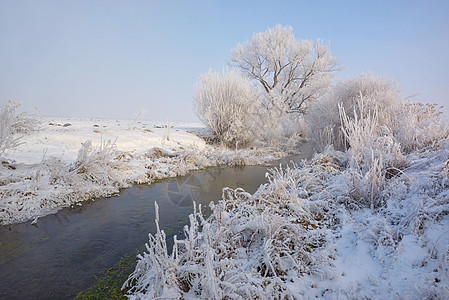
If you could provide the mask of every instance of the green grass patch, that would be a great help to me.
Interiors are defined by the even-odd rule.
[[[80,293],[74,298],[75,300],[88,299],[127,299],[125,296],[126,290],[120,290],[123,284],[131,273],[134,271],[136,264],[136,258],[137,254],[142,252],[142,248],[141,250],[132,252],[122,257],[119,262],[109,269],[99,278],[95,284],[88,289]]]

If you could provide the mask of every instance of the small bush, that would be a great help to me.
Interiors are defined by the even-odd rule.
[[[344,109],[349,119],[354,119],[354,113],[358,113],[358,103],[361,97],[364,99],[364,109],[361,113],[363,118],[377,110],[377,120],[380,125],[388,125],[391,121],[390,112],[390,108],[394,106],[400,106],[402,100],[399,87],[395,81],[370,74],[362,74],[361,76],[345,80],[336,85],[332,92],[327,96],[314,103],[306,117],[308,125],[308,136],[315,140],[321,148],[331,144],[338,150],[346,150],[348,146],[341,131],[342,125],[338,112],[340,106]]]
[[[218,138],[225,145],[232,148],[241,148],[249,145],[254,141],[255,137],[253,131],[256,112],[256,105],[259,95],[257,90],[250,82],[247,78],[243,77],[238,73],[234,71],[223,71],[222,74],[210,72],[202,75],[196,86],[194,96],[194,105],[195,111],[201,122],[209,128]]]
[[[15,128],[15,124],[18,118],[17,111],[20,105],[13,101],[9,101],[0,106],[0,157],[5,153],[5,151],[13,149],[23,143],[20,142],[21,136],[12,136],[16,132]]]
[[[8,150],[12,150],[22,144],[21,140],[22,136],[13,134],[20,133],[25,133],[36,130],[39,126],[39,120],[35,118],[30,116],[24,112],[20,113],[18,112],[20,105],[18,102],[10,100],[5,103],[0,105],[0,158]]]
[[[404,152],[409,153],[417,149],[421,149],[436,144],[440,141],[449,138],[449,128],[447,123],[442,117],[441,108],[434,104],[425,104],[417,102],[413,102],[409,100],[390,108],[390,119],[389,124],[392,131],[397,140],[399,141]]]

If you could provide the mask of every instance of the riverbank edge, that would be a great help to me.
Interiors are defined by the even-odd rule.
[[[101,147],[94,147],[87,141],[79,151],[76,161],[68,164],[57,158],[43,159],[40,164],[25,164],[3,161],[0,166],[1,174],[0,194],[3,198],[0,204],[0,226],[30,221],[36,223],[40,217],[55,213],[62,208],[77,205],[81,205],[86,201],[103,197],[109,197],[117,194],[123,189],[135,184],[149,184],[157,180],[185,175],[189,172],[222,165],[236,166],[253,165],[264,165],[299,152],[294,148],[269,147],[248,149],[230,150],[215,146],[208,146],[204,149],[193,148],[166,148],[154,147],[141,154],[135,154],[116,150],[113,144],[108,144]],[[304,139],[301,143],[307,143]]]

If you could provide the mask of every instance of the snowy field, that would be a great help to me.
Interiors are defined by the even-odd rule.
[[[189,171],[216,165],[240,165],[264,163],[285,156],[284,152],[273,149],[232,151],[206,145],[204,139],[197,136],[206,134],[205,128],[199,124],[97,119],[73,119],[43,118],[38,130],[24,133],[14,133],[15,137],[21,136],[21,145],[5,152],[0,168],[0,225],[32,220],[37,221],[38,217],[55,212],[60,208],[76,204],[81,205],[82,201],[99,197],[115,195],[121,189],[129,186],[134,183],[149,183],[157,179],[184,175]]]
[[[141,121],[106,119],[68,118],[42,118],[41,130],[24,135],[22,140],[23,144],[16,149],[9,152],[7,157],[12,159],[19,163],[34,164],[41,162],[44,157],[56,157],[68,163],[75,162],[82,143],[88,140],[92,140],[92,146],[96,147],[105,142],[115,142],[116,150],[133,154],[140,154],[154,147],[178,148],[183,147],[195,147],[199,149],[205,149],[205,141],[195,135],[186,131],[200,132],[206,129],[200,123],[174,123],[147,121]],[[166,129],[168,124],[170,128]]]

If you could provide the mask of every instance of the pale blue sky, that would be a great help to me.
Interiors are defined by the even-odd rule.
[[[219,72],[230,58],[230,50],[240,42],[245,42],[255,33],[279,24],[292,26],[297,39],[320,39],[330,41],[332,54],[339,59],[344,68],[337,77],[357,76],[364,71],[397,78],[405,96],[420,93],[416,100],[442,104],[449,113],[449,1],[243,1],[129,1],[64,0],[44,1],[0,0],[0,96],[1,100],[14,99],[22,103],[25,110],[37,107],[40,115],[74,117],[133,118],[140,108],[146,109],[143,119],[191,121],[196,119],[192,109],[193,87],[199,76],[210,68]]]

